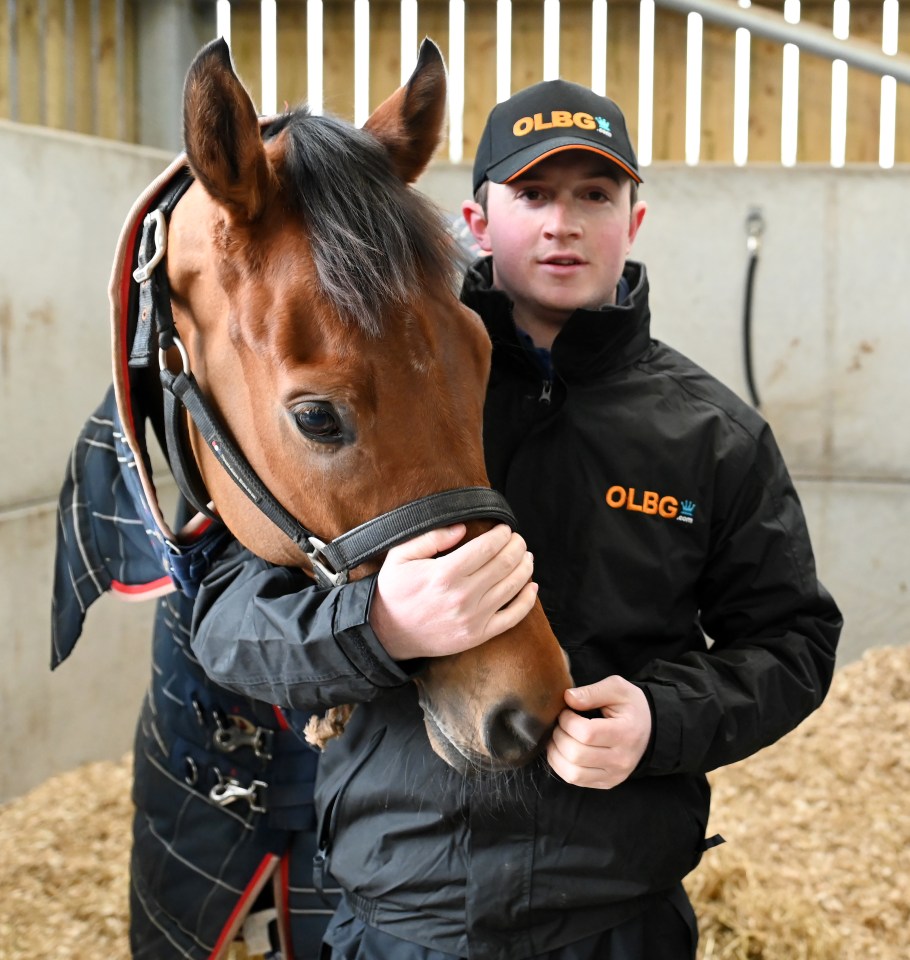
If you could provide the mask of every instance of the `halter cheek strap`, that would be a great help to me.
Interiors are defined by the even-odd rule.
[[[171,468],[181,493],[200,513],[215,518],[208,507],[209,497],[191,449],[183,410],[189,415],[206,444],[245,495],[308,557],[318,582],[328,588],[346,583],[352,568],[417,535],[455,522],[479,519],[494,519],[516,528],[515,517],[502,495],[487,487],[468,487],[434,493],[401,506],[368,521],[326,543],[294,518],[267,488],[222,425],[191,371],[188,354],[178,335],[174,322],[165,264],[168,217],[193,180],[189,172],[169,189],[145,219],[134,278],[139,285],[139,318],[130,356],[130,365],[145,366],[149,364],[154,330],[158,339],[159,373],[164,395],[166,448]],[[166,354],[172,346],[178,350],[183,367],[176,374],[167,367]]]

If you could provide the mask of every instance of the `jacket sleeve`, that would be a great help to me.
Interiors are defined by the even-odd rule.
[[[821,704],[830,685],[843,618],[834,601],[817,579],[814,559],[802,508],[770,429],[765,427],[749,463],[732,471],[739,476],[718,477],[719,486],[736,490],[729,503],[722,503],[712,533],[712,550],[699,581],[700,622],[709,639],[709,650],[687,653],[675,661],[653,661],[635,679],[650,698],[654,720],[651,746],[640,775],[706,771],[742,759],[785,735]]]
[[[309,710],[368,701],[385,689],[405,683],[411,678],[384,650],[369,625],[369,614],[375,583],[375,575],[332,589],[320,588],[300,570],[271,565],[234,542],[227,548],[202,583],[192,615],[191,646],[205,672],[217,683],[233,691],[286,708]]]

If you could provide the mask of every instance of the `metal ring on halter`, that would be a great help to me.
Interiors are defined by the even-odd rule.
[[[302,542],[301,546],[312,565],[318,580],[323,578],[328,585],[334,587],[346,584],[349,578],[347,570],[336,571],[332,569],[323,552],[328,545],[317,537],[311,535],[307,538],[308,544]]]
[[[191,371],[189,358],[185,347],[179,337],[174,334],[173,341],[173,345],[177,348],[181,358],[183,373],[188,375]],[[159,368],[162,372],[168,369],[166,360],[167,354],[167,350],[159,348]]]

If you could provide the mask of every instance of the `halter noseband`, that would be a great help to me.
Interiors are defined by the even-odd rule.
[[[166,269],[167,227],[171,213],[194,179],[187,171],[162,193],[156,206],[145,216],[132,279],[139,285],[138,316],[129,362],[132,367],[149,364],[153,328],[157,335],[160,378],[164,397],[166,446],[172,472],[182,495],[202,514],[215,519],[207,505],[209,498],[192,452],[182,410],[186,410],[203,439],[239,488],[309,559],[318,583],[326,588],[347,583],[351,569],[398,544],[427,531],[456,522],[477,519],[495,519],[516,528],[515,516],[499,492],[483,487],[465,487],[431,494],[389,511],[326,543],[292,516],[270,492],[221,424],[190,369],[189,357],[175,328]],[[176,374],[169,370],[165,357],[171,346],[179,351],[182,367]]]

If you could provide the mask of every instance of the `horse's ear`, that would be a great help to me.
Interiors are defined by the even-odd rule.
[[[184,89],[184,143],[190,169],[211,196],[241,220],[252,221],[260,214],[266,201],[271,175],[262,140],[256,112],[250,97],[234,71],[228,44],[220,38],[206,45],[196,56],[188,71]]]
[[[363,127],[380,141],[390,154],[393,167],[402,180],[409,183],[417,179],[432,158],[441,138],[446,102],[446,79],[444,62],[438,47],[430,39],[425,39],[420,48],[417,64],[408,82],[393,94],[373,112]]]

